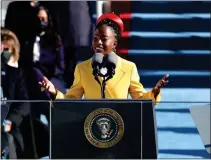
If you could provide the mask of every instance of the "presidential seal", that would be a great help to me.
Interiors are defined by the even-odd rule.
[[[87,139],[90,143],[96,147],[101,148],[109,148],[117,144],[121,139],[124,133],[124,123],[121,117],[117,112],[112,109],[106,108],[99,108],[101,109],[97,109],[90,113],[86,119],[84,125],[84,129],[85,135]]]

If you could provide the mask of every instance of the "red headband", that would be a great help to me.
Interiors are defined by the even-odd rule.
[[[124,25],[123,22],[120,17],[113,13],[104,13],[104,14],[100,16],[97,20],[97,24],[98,24],[103,20],[107,19],[112,21],[116,23],[119,27],[121,32],[122,33],[124,29]]]

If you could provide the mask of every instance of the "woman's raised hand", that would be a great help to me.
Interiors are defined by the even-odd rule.
[[[50,81],[44,76],[43,79],[43,81],[38,83],[42,86],[41,91],[48,90],[50,94],[55,95],[56,95],[56,90],[52,82]]]

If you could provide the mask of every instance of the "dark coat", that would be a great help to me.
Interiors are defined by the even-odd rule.
[[[33,48],[36,36],[34,36],[27,40],[24,44],[21,52],[20,61],[21,66],[25,68],[30,68],[34,67],[40,70],[45,76],[49,78],[54,77],[59,77],[63,75],[64,73],[65,66],[64,59],[64,50],[62,45],[61,44],[58,48],[54,43],[56,42],[49,42],[56,38],[55,35],[50,34],[52,35],[48,36],[50,35],[44,35],[40,37],[40,61],[35,63],[34,61],[33,63]]]
[[[93,9],[95,6],[95,2],[91,1],[40,1],[40,4],[44,6],[49,9],[50,12],[57,25],[57,29],[61,36],[64,45],[65,55],[65,62],[66,66],[64,78],[66,83],[67,83],[67,87],[71,87],[72,83],[73,85],[75,67],[77,63],[77,61],[83,61],[87,59],[92,56],[91,45],[92,38],[93,32],[93,23],[95,23],[93,20],[92,16],[94,12]]]
[[[86,46],[90,47],[91,43],[92,27],[92,9],[89,1],[40,1],[40,5],[42,5],[49,9],[49,10],[57,25],[57,28],[62,38],[65,47],[68,46],[72,46],[76,47],[81,46]]]
[[[24,84],[23,73],[19,68],[15,68],[7,65],[2,62],[1,65],[1,85],[3,94],[2,98],[6,99],[7,100],[27,100],[28,98],[27,92]],[[24,149],[23,138],[20,132],[19,128],[24,118],[26,118],[28,114],[29,116],[30,111],[30,107],[29,103],[25,102],[6,102],[6,104],[2,105],[1,109],[3,114],[2,117],[8,120],[12,121],[12,128],[11,132],[17,142],[17,150],[20,152]]]
[[[27,87],[29,94],[29,98],[32,100],[47,100],[51,99],[49,93],[45,92],[41,92],[41,87],[38,83],[43,80],[43,76],[45,76],[50,80],[52,81],[56,88],[57,88],[63,92],[65,92],[65,87],[63,83],[62,84],[62,80],[64,73],[65,67],[63,46],[61,45],[57,47],[54,43],[55,43],[53,39],[55,39],[54,34],[51,34],[47,35],[47,32],[46,34],[40,37],[40,59],[38,62],[34,62],[33,59],[33,48],[35,40],[35,36],[25,42],[23,46],[20,58],[20,65],[24,68],[25,72],[25,76]]]
[[[22,100],[21,102],[14,102],[6,103],[6,105],[2,105],[1,110],[4,115],[1,115],[12,122],[12,129],[10,132],[13,136],[16,144],[17,154],[18,158],[29,158],[27,159],[39,158],[49,155],[49,131],[47,127],[45,127],[39,119],[32,117],[31,110],[31,104],[23,100],[27,100],[28,100],[28,96],[27,91],[25,87],[24,76],[23,77],[24,71],[19,68],[15,68],[7,65],[2,62],[1,65],[1,85],[3,93],[3,98],[9,100]],[[38,136],[40,138],[34,138]]]
[[[24,42],[30,35],[30,34],[34,32],[32,29],[36,22],[31,18],[35,16],[35,9],[30,5],[30,1],[16,1],[9,3],[5,19],[5,27],[15,33],[19,40],[22,47],[22,42]]]
[[[24,82],[23,76],[23,72],[19,68],[15,68],[4,64],[5,63],[1,63],[1,84],[3,92],[3,96],[5,99],[5,96],[7,100],[28,100],[28,97]],[[29,114],[30,108],[28,103],[24,102],[19,102],[11,103],[11,102],[6,104],[9,109],[9,111],[6,117],[6,119],[11,120],[17,128],[18,127],[19,127],[24,117],[28,114]]]

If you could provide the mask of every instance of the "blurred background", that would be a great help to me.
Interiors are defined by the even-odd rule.
[[[60,34],[65,48],[72,47],[65,53],[66,67],[65,73],[73,74],[75,64],[91,57],[93,53],[90,48],[91,40],[96,20],[103,12],[113,12],[119,15],[124,22],[125,29],[117,51],[120,56],[136,63],[140,76],[141,82],[147,90],[153,87],[159,79],[166,74],[170,74],[169,83],[162,91],[162,101],[156,108],[158,135],[159,158],[209,158],[210,156],[207,152],[189,110],[193,106],[204,106],[210,103],[210,10],[211,6],[209,1],[182,1],[178,2],[158,1],[101,1],[97,2],[93,1],[68,2],[50,1],[40,1],[52,14],[59,34]],[[4,26],[7,12],[7,8],[11,1],[2,1],[2,6],[1,25]],[[64,84],[67,90],[72,83],[72,79],[64,78]],[[74,36],[80,37],[75,41]],[[21,23],[26,18],[22,17]],[[26,9],[23,15],[27,15]]]

